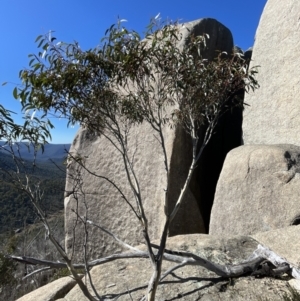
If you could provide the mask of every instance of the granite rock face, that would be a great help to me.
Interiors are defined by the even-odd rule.
[[[186,266],[175,271],[169,275],[159,284],[156,299],[161,300],[176,300],[189,301],[202,300],[216,301],[222,300],[226,301],[255,300],[282,300],[282,295],[289,290],[287,281],[269,278],[256,278],[249,276],[233,280],[232,284],[213,273],[197,266]],[[300,233],[299,225],[275,231],[260,233],[253,237],[248,236],[218,237],[203,234],[183,235],[168,238],[167,249],[191,252],[219,264],[235,264],[247,259],[257,247],[258,244],[268,243],[267,246],[289,261],[299,263]],[[106,300],[112,300],[116,298],[121,301],[140,300],[145,293],[152,272],[150,263],[148,259],[128,259],[114,261],[92,269],[94,284],[99,294]],[[65,301],[82,301],[86,300],[77,286],[65,296]],[[163,272],[176,264],[163,261]],[[285,239],[268,239],[275,236]]]
[[[235,235],[239,234],[244,235],[286,227],[290,225],[295,225],[300,223],[300,197],[299,193],[300,181],[300,147],[293,145],[245,145],[237,148],[228,153],[218,182],[213,206],[211,215],[210,228],[210,234],[215,235]]]
[[[139,244],[143,239],[139,222],[129,207],[122,199],[117,191],[106,181],[89,173],[85,170],[80,170],[80,191],[78,202],[70,195],[65,197],[65,215],[66,249],[70,254],[74,248],[76,254],[83,255],[84,230],[76,221],[76,216],[72,210],[78,210],[81,216],[86,214],[88,219],[105,227],[116,234],[123,240],[134,245]],[[165,182],[166,178],[162,152],[159,144],[152,129],[147,125],[143,125],[136,128],[132,128],[128,140],[130,151],[136,172],[139,179],[144,201],[145,211],[148,218],[151,239],[159,238],[164,222],[164,210],[163,206]],[[80,129],[72,144],[70,151],[74,156],[80,156],[84,159],[87,169],[98,175],[107,177],[115,182],[134,205],[134,200],[129,190],[121,155],[106,138],[90,135],[85,129]],[[172,207],[183,185],[191,159],[191,141],[181,129],[172,130],[165,127],[166,151],[170,165],[168,203]],[[203,19],[188,23],[182,29],[183,38],[179,47],[183,47],[189,40],[190,35],[207,33],[210,37],[208,44],[210,49],[204,56],[210,58],[216,55],[216,50],[231,52],[233,45],[232,35],[228,29],[217,21],[212,19]],[[170,235],[190,233],[206,233],[196,194],[189,190],[185,198],[184,202],[171,226]],[[89,235],[87,249],[90,259],[120,251],[119,247],[99,229],[89,226]],[[74,177],[78,174],[77,165],[73,162],[68,168],[66,191],[72,191],[74,187]],[[81,262],[83,258],[78,258]]]
[[[211,60],[216,57],[219,52],[217,51],[226,51],[227,53],[231,53],[233,49],[233,38],[231,33],[229,29],[222,24],[216,20],[211,18],[205,18],[186,23],[184,25],[181,29],[181,33],[183,38],[179,43],[178,47],[182,50],[189,41],[191,36],[199,36],[204,34],[208,34],[208,39],[206,39],[206,48],[202,50],[202,54],[205,59]]]
[[[65,277],[54,281],[48,284],[37,289],[30,293],[25,295],[17,300],[15,301],[53,301],[63,297],[76,285],[76,281],[70,277]]]
[[[300,58],[299,54],[300,44],[300,2],[292,0],[268,0],[264,9],[256,34],[256,38],[253,50],[252,61],[251,66],[259,66],[257,79],[261,87],[253,93],[246,94],[245,98],[245,102],[251,106],[246,106],[244,111],[243,130],[245,144],[272,144],[287,143],[300,145],[300,133],[299,129],[300,119]]]

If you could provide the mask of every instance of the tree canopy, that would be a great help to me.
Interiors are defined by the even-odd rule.
[[[20,77],[24,86],[15,89],[14,93],[15,97],[20,99],[25,110],[39,110],[45,113],[55,112],[60,116],[67,117],[70,123],[79,123],[99,133],[103,132],[115,117],[121,118],[132,123],[139,123],[144,120],[156,123],[155,113],[164,112],[163,119],[164,123],[175,125],[180,124],[189,132],[196,124],[201,125],[208,121],[214,123],[224,108],[243,104],[243,100],[234,97],[235,93],[241,89],[247,90],[258,88],[255,78],[256,68],[248,69],[248,62],[238,55],[219,53],[215,60],[209,61],[202,57],[202,52],[208,35],[193,37],[183,51],[176,47],[180,38],[180,24],[161,24],[156,19],[152,19],[143,39],[136,31],[129,30],[123,26],[122,20],[108,29],[101,45],[87,51],[83,51],[77,42],[69,43],[58,42],[51,34],[44,36],[39,36],[36,40],[40,49],[39,53],[30,55],[29,69],[20,70]]]
[[[104,176],[100,176],[112,184],[140,221],[153,271],[147,293],[147,300],[153,301],[161,273],[161,269],[169,227],[183,200],[192,176],[203,150],[209,141],[222,114],[235,106],[244,106],[244,101],[238,92],[257,89],[258,84],[255,78],[256,68],[249,69],[248,62],[239,54],[219,52],[214,60],[207,60],[203,55],[208,35],[192,36],[183,49],[177,47],[182,38],[180,31],[182,25],[175,23],[162,23],[155,17],[146,29],[145,37],[141,37],[136,31],[127,29],[120,20],[106,31],[101,45],[86,51],[82,50],[77,42],[71,43],[58,42],[51,33],[37,37],[36,41],[40,50],[37,54],[30,54],[29,68],[19,71],[22,86],[14,88],[14,96],[21,101],[24,110],[32,112],[30,120],[36,122],[46,133],[40,137],[44,140],[47,136],[47,126],[52,126],[45,118],[51,114],[68,119],[69,124],[78,123],[92,132],[106,137],[121,154],[128,185],[132,193],[133,200],[127,199],[117,184]],[[138,126],[144,122],[148,123],[156,133],[163,153],[166,173],[165,202],[165,222],[161,236],[161,241],[157,251],[153,249],[148,232],[148,225],[138,178],[132,161],[129,157],[127,141],[128,129],[132,126]],[[165,126],[175,127],[180,126],[190,135],[193,147],[192,159],[188,174],[174,207],[168,208],[167,200],[169,168],[163,130]],[[70,258],[54,239],[44,216],[41,211],[41,216],[51,240],[57,248],[86,296],[91,300],[100,300],[98,293],[94,290],[96,297],[92,296],[76,272]],[[29,194],[35,207],[40,211],[33,190],[28,190]],[[77,214],[79,219],[86,228],[88,221]],[[206,126],[204,138],[199,135],[202,126]],[[85,256],[85,266],[88,277],[90,268]],[[70,155],[83,169],[84,163]],[[42,112],[42,117],[38,118],[34,116],[34,112]],[[39,132],[30,134],[36,142]]]

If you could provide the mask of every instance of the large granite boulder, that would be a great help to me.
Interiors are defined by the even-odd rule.
[[[115,189],[106,181],[82,169],[78,178],[77,165],[73,163],[69,165],[66,190],[72,192],[76,182],[81,191],[77,193],[78,203],[71,194],[65,197],[65,215],[66,249],[69,254],[83,255],[84,230],[73,211],[78,209],[80,215],[87,215],[88,219],[105,227],[116,234],[122,239],[134,245],[140,243],[143,239],[139,222],[134,214]],[[132,128],[128,141],[131,152],[136,173],[139,180],[144,202],[145,211],[149,222],[150,238],[159,238],[164,222],[164,192],[166,177],[162,151],[151,127],[144,124],[136,128]],[[80,129],[73,142],[70,151],[74,156],[80,155],[84,160],[88,170],[98,175],[107,177],[114,181],[134,205],[134,200],[129,190],[121,155],[111,144],[108,140],[102,137],[97,137],[89,133],[85,129]],[[180,128],[175,129],[165,128],[166,150],[170,166],[168,200],[170,208],[174,205],[183,185],[191,159],[191,140]],[[211,58],[216,54],[216,50],[231,52],[233,45],[232,35],[228,29],[217,21],[212,19],[203,19],[188,23],[181,29],[183,38],[179,47],[183,47],[189,40],[190,35],[208,33],[210,37],[208,44],[209,51],[205,53],[206,57]],[[189,233],[206,232],[202,217],[199,208],[197,196],[189,190],[186,195],[184,202],[170,228],[170,235]],[[93,258],[120,251],[119,247],[99,229],[94,227],[88,227],[89,234],[87,248],[89,256]],[[81,182],[79,187],[78,182],[79,177]],[[196,182],[194,178],[192,184]],[[82,257],[77,259],[82,261]]]
[[[214,202],[211,214],[210,228],[209,233],[215,235],[230,235],[241,234],[245,235],[285,227],[294,224],[300,224],[300,196],[299,192],[300,182],[300,147],[293,145],[245,145],[232,150],[227,156],[217,185]]]
[[[244,141],[245,144],[268,144],[289,143],[299,145],[300,141],[300,60],[299,51],[300,47],[299,43],[300,37],[300,1],[288,0],[268,0],[265,7],[258,27],[254,46],[251,66],[259,66],[257,78],[261,88],[245,96],[245,102],[250,105],[245,108],[243,125]]]
[[[222,300],[226,301],[255,300],[282,300],[282,295],[288,291],[288,282],[280,279],[247,277],[236,279],[230,282],[205,269],[198,266],[186,266],[171,273],[159,284],[156,299],[161,300],[176,300],[189,301],[200,300],[213,301]],[[168,239],[167,248],[172,250],[192,252],[216,263],[223,264],[230,264],[239,263],[249,257],[257,247],[258,243],[265,244],[279,255],[291,262],[299,262],[300,258],[299,252],[300,244],[300,225],[279,230],[257,234],[257,237],[246,236],[224,237],[218,237],[202,234],[185,235],[172,237]],[[126,260],[119,260],[96,267],[91,270],[94,285],[101,296],[106,300],[116,300],[120,301],[141,300],[146,290],[152,271],[149,259],[128,259]],[[77,286],[65,296],[64,301],[82,301],[87,300]],[[163,261],[163,272],[176,264]]]
[[[65,277],[54,281],[33,291],[33,292],[29,293],[18,299],[15,301],[54,301],[59,299],[63,297],[76,285],[76,281],[70,277]]]

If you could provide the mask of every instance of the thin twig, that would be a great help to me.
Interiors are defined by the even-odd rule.
[[[140,252],[140,250],[124,242],[113,233],[107,229],[101,226],[96,224],[93,222],[89,220],[86,221],[86,222],[100,229],[107,234],[115,239],[121,246],[129,249],[136,252]]]

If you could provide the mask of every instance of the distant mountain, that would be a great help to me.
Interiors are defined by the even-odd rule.
[[[52,160],[48,159],[44,160],[37,160],[34,165],[32,159],[26,159],[22,158],[22,160],[12,158],[12,155],[2,150],[0,153],[0,183],[2,178],[3,173],[13,172],[17,172],[17,165],[21,174],[27,174],[36,178],[42,179],[61,178],[65,178],[65,169],[64,158],[60,158],[56,160]]]
[[[37,153],[36,160],[39,161],[47,161],[51,160],[57,163],[62,163],[64,160],[70,148],[70,144],[46,144],[44,147],[44,152],[42,152],[41,148]],[[20,142],[22,143],[17,143],[13,146],[13,150],[16,155],[19,154],[22,159],[28,160],[32,160],[34,155],[33,147],[32,145],[28,147],[28,146],[29,145],[24,142]],[[9,148],[6,146],[4,141],[0,141],[0,155],[3,154],[8,153],[4,150]],[[2,146],[2,151],[1,149]]]

